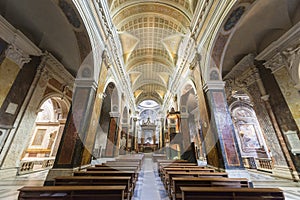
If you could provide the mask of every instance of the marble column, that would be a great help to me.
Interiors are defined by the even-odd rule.
[[[249,178],[249,175],[245,169],[242,160],[236,137],[235,131],[226,100],[225,92],[224,87],[224,82],[215,80],[213,81],[208,81],[204,86],[206,94],[210,109],[211,116],[210,127],[216,138],[215,146],[217,146],[218,152],[217,156],[219,160],[218,166],[213,167],[223,168],[228,173],[230,177],[242,177]]]
[[[103,62],[100,73],[100,77],[98,83],[95,101],[93,107],[91,116],[91,120],[88,123],[87,133],[86,136],[84,150],[82,158],[81,165],[88,165],[91,161],[91,155],[93,151],[96,135],[97,129],[99,125],[99,119],[100,117],[103,100],[103,93],[105,89],[105,86],[107,74],[110,66],[109,63],[107,63]],[[103,60],[105,60],[104,57]]]
[[[135,117],[133,117],[133,123],[132,127],[133,125],[133,129],[132,136],[133,136],[132,143],[132,147],[131,149],[136,152],[137,152],[138,144],[137,145],[138,141],[137,130],[136,126],[137,118]]]
[[[141,145],[144,145],[145,141],[145,136],[144,129],[142,129],[141,138]]]
[[[161,149],[165,147],[165,138],[164,129],[164,125],[163,121],[164,123],[164,118],[160,118],[158,121],[160,130],[159,131],[159,149]]]
[[[59,147],[53,167],[49,172],[45,181],[44,185],[52,185],[54,181],[54,177],[58,176],[67,175],[72,175],[73,171],[81,167],[83,155],[86,139],[88,126],[91,118],[91,115],[95,99],[96,89],[96,83],[92,80],[75,80],[75,90],[73,94],[73,100],[72,105],[69,112]]]
[[[183,149],[181,153],[184,153],[190,145],[191,141],[190,140],[190,135],[189,122],[189,118],[188,120],[189,114],[187,113],[181,113],[180,116],[181,120],[181,124],[180,128],[181,128],[182,139],[183,139],[182,141]]]
[[[122,126],[122,134],[126,134],[125,135],[126,139],[126,149],[125,153],[130,150],[131,146],[131,140],[132,138],[130,134],[129,133],[129,129],[128,129],[129,127],[128,123],[123,123]],[[122,139],[122,135],[120,136]]]
[[[16,78],[20,70],[21,70],[25,63],[28,63],[31,59],[28,54],[27,54],[20,49],[15,46],[15,45],[9,44],[5,52],[5,57],[0,65],[0,83],[1,87],[0,94],[0,107],[1,107]]]
[[[110,117],[109,128],[107,138],[107,142],[106,146],[105,155],[107,157],[114,157],[118,151],[119,147],[118,145],[118,141],[119,135],[118,136],[119,130],[118,124],[119,126],[120,113],[116,112],[110,112]]]
[[[271,105],[269,100],[269,96],[266,91],[263,83],[260,76],[259,71],[258,69],[253,67],[252,70],[261,95],[261,99],[264,101],[266,109],[270,118],[276,134],[278,140],[282,150],[284,156],[288,165],[289,169],[288,169],[284,167],[276,166],[276,163],[275,163],[273,171],[274,174],[278,174],[279,176],[283,176],[287,178],[291,178],[295,180],[299,180],[299,176],[294,165],[288,149],[286,143],[285,143],[283,135],[280,129],[280,127],[277,121]],[[263,63],[257,63],[257,65],[261,65]]]
[[[298,128],[300,131],[300,111],[299,113],[300,105],[298,99],[299,99],[300,81],[299,69],[300,61],[300,45],[296,48],[292,48],[283,52],[284,53],[278,53],[275,55],[264,64],[265,67],[271,70],[277,82],[283,96],[288,106]]]
[[[53,148],[53,152],[52,150],[51,156],[56,156],[59,146],[59,145],[61,141],[61,139],[65,125],[66,121],[66,119],[60,119],[59,122],[59,126],[58,131],[55,142]]]

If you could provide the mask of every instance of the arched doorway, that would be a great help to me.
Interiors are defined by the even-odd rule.
[[[37,115],[34,126],[30,135],[31,138],[27,147],[24,151],[21,160],[20,168],[18,173],[20,174],[34,171],[43,170],[49,168],[53,165],[55,158],[59,145],[66,120],[67,116],[70,107],[70,103],[60,97],[51,97],[43,101],[37,112]]]

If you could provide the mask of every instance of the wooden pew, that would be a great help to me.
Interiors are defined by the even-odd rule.
[[[118,158],[117,157],[116,162],[139,162],[140,167],[142,164],[142,160],[141,159],[133,158]]]
[[[157,162],[158,169],[160,165],[163,164],[179,163],[188,163],[188,161],[186,160],[175,160],[163,159],[158,159]]]
[[[213,199],[218,200],[222,199],[223,200],[227,199],[234,200],[256,200],[260,199],[267,200],[284,200],[285,198],[283,193],[281,189],[275,188],[230,188],[210,187],[180,187],[180,188],[182,192],[182,200],[196,200],[203,199],[208,200]]]
[[[247,179],[245,178],[221,178],[201,177],[173,177],[172,180],[172,187],[170,187],[169,194],[172,198],[173,200],[182,199],[180,187],[220,187],[241,188],[249,188],[249,184]]]
[[[116,166],[123,167],[121,166],[125,167],[123,166],[130,167],[138,167],[138,170],[142,169],[141,168],[141,164],[140,166],[139,162],[119,162],[113,161],[109,161],[107,162],[99,165],[99,164],[94,165],[97,167],[100,166],[101,166],[118,167]]]
[[[181,164],[183,165],[168,165],[166,166],[162,165],[159,172],[159,176],[163,175],[166,172],[164,172],[166,168],[171,169],[171,168],[180,169],[184,169],[188,168],[190,169],[194,168],[198,169],[202,168],[203,169],[209,169],[211,168],[202,167],[204,166],[189,165],[185,165]]]
[[[101,186],[99,185],[106,186],[126,186],[124,192],[125,198],[129,200],[132,196],[133,192],[133,186],[131,182],[131,177],[106,176],[100,177],[102,176],[57,176],[59,177],[55,177],[55,181],[54,184],[55,186],[78,185],[82,185],[86,186],[88,185]]]
[[[92,167],[88,167],[87,166],[86,171],[138,171],[138,167],[128,167],[124,166],[120,167],[118,166],[114,167],[106,166],[100,166],[96,167],[94,166],[90,166]]]
[[[168,177],[168,173],[173,171],[184,172],[215,172],[215,170],[210,168],[205,168],[201,167],[191,168],[185,167],[187,168],[182,168],[176,167],[178,168],[162,168],[161,177],[161,178],[164,183],[164,180]]]
[[[172,186],[172,178],[175,177],[212,177],[210,178],[216,177],[223,178],[221,177],[228,178],[228,174],[223,172],[188,172],[174,171],[170,171],[172,172],[167,173],[164,181],[164,185],[168,192]]]
[[[137,174],[135,171],[80,171],[72,173],[74,174],[72,175],[76,176],[112,176],[127,177],[131,177],[131,183],[133,186],[134,189],[135,185],[135,184],[137,180],[138,175]]]
[[[152,156],[152,158],[153,162],[157,162],[159,160],[166,160],[166,154],[157,154],[153,153]]]
[[[93,200],[97,199],[102,200],[124,200],[124,196],[125,186],[26,186],[19,189],[19,194],[18,199],[21,200],[29,199],[32,200],[46,200],[61,199],[84,200]]]
[[[160,177],[162,169],[162,168],[167,167],[184,167],[197,166],[197,164],[195,163],[189,163],[185,162],[187,163],[162,163],[158,165],[158,173]]]

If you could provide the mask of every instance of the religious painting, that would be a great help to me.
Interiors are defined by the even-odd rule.
[[[242,150],[247,152],[248,151],[254,150],[261,147],[258,139],[257,134],[255,129],[254,124],[240,124],[238,128],[239,130],[239,134],[241,141],[242,146]]]
[[[46,129],[38,129],[36,132],[34,139],[32,143],[32,145],[42,145],[43,140],[46,133]]]
[[[239,139],[239,143],[242,155],[243,156],[252,157],[256,157],[258,156],[258,152],[262,153],[265,152],[264,145],[265,147],[265,145],[260,128],[260,127],[253,109],[250,105],[242,103],[238,101],[233,104],[237,104],[236,105],[232,111],[232,115],[235,127],[236,127],[236,132],[237,136]]]

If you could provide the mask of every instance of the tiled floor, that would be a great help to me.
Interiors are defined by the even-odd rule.
[[[132,200],[170,200],[159,177],[157,173],[157,167],[156,163],[153,163],[151,158],[148,154],[144,160],[144,161],[134,193]],[[42,185],[47,175],[47,171],[39,172],[8,179],[0,179],[0,200],[16,200],[18,196],[18,189],[26,185]],[[250,176],[252,181],[253,181],[254,187],[278,187],[283,190],[285,194],[286,200],[300,200],[300,183],[290,181],[273,177],[266,174],[260,173],[250,172]]]
[[[48,171],[40,171],[42,172],[38,172],[30,174],[19,176],[12,178],[0,179],[0,199],[3,200],[16,200],[18,196],[18,189],[22,187],[27,185],[30,186],[36,186],[43,185],[45,179]]]

